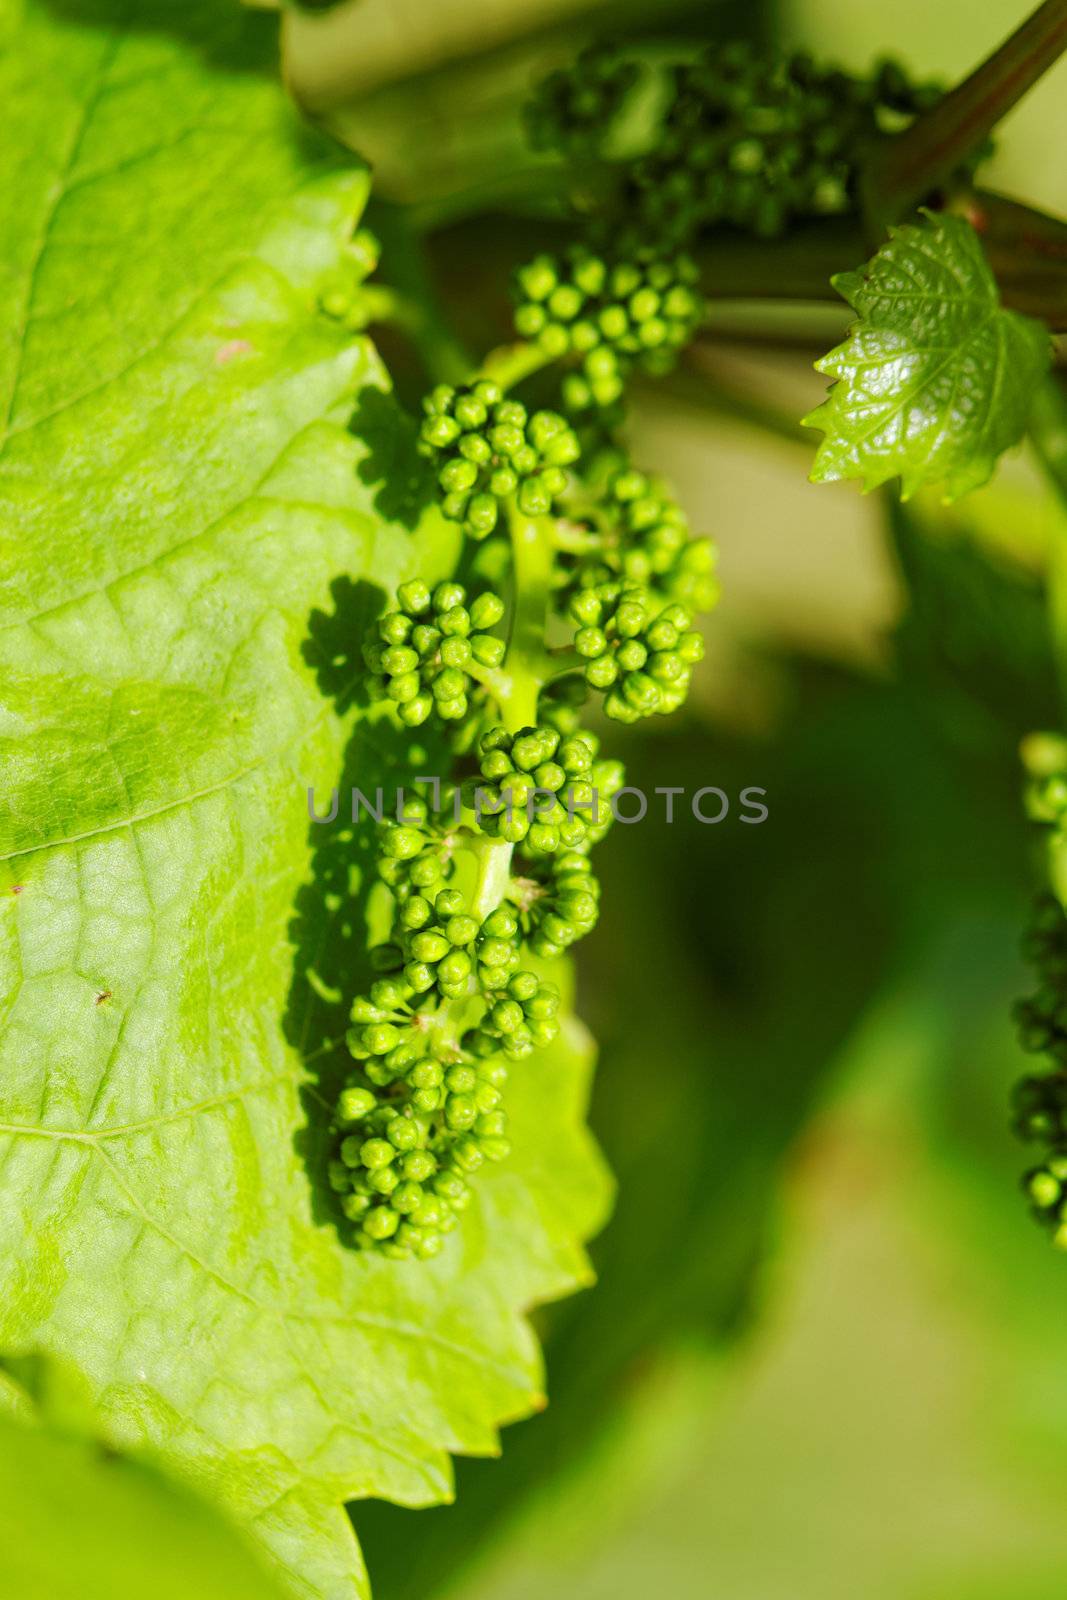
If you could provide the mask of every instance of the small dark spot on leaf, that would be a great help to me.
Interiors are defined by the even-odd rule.
[[[95,996],[95,1004],[98,1006],[102,1005],[112,997],[112,992],[109,988],[102,990],[98,990]]]

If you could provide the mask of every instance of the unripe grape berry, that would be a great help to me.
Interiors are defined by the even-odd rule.
[[[358,1122],[372,1110],[377,1102],[375,1097],[369,1090],[359,1087],[349,1087],[342,1091],[338,1103],[338,1121],[344,1125],[350,1125]]]
[[[380,1206],[369,1211],[362,1224],[363,1231],[370,1239],[378,1241],[386,1239],[396,1232],[401,1217],[389,1206]]]

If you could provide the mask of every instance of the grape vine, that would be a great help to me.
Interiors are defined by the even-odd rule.
[[[871,179],[899,149],[918,149],[910,176],[892,173],[884,187],[909,183],[928,209],[888,235],[866,268],[833,280],[860,315],[846,342],[819,365],[836,380],[828,401],[808,420],[826,433],[813,477],[861,477],[869,488],[899,476],[905,493],[940,480],[950,495],[978,486],[1022,433],[1050,354],[1047,327],[1011,308],[978,240],[979,201],[964,218],[941,209],[970,195],[1007,84],[961,122],[953,99],[886,59],[865,77],[818,65],[804,54],[772,58],[741,42],[669,62],[614,44],[593,44],[537,85],[524,117],[532,149],[559,162],[570,235],[513,270],[514,342],[497,347],[461,382],[439,382],[425,397],[418,447],[433,471],[440,511],[471,540],[471,582],[405,583],[364,643],[369,686],[405,726],[441,725],[454,766],[433,797],[409,796],[403,818],[380,825],[377,871],[393,896],[392,936],[371,952],[378,978],[352,1005],[348,1043],[355,1064],[337,1102],[330,1178],[355,1245],[401,1259],[436,1255],[470,1198],[473,1173],[508,1154],[505,1102],[508,1068],[550,1043],[559,1026],[560,994],[545,967],[596,925],[600,891],[589,853],[606,831],[625,775],[585,718],[590,705],[624,725],[681,708],[704,647],[696,619],[717,601],[714,546],[694,533],[665,481],[632,459],[626,440],[628,388],[635,377],[667,377],[702,334],[708,305],[701,277],[707,238],[732,230],[773,241],[799,225],[848,216],[884,233]],[[1026,1181],[1041,1215],[1056,1218],[1067,1186],[1067,1099],[1061,1062],[1053,1078],[1028,1080],[1019,1093],[1019,1130],[1048,1144],[1047,1160]],[[1045,901],[1031,943],[1042,965],[1042,990],[1019,1012],[1028,1049],[1056,1043],[1067,937]],[[373,265],[375,244],[361,235],[361,259]],[[360,326],[359,296],[341,313]]]
[[[586,701],[597,696],[607,717],[626,724],[683,706],[704,643],[694,620],[717,599],[712,543],[694,536],[665,482],[635,466],[621,438],[626,381],[633,371],[663,372],[696,333],[704,312],[693,259],[665,238],[605,252],[581,237],[561,257],[543,253],[514,273],[516,344],[491,352],[465,385],[437,385],[426,397],[419,443],[434,469],[441,510],[478,546],[507,548],[509,592],[410,581],[371,630],[363,648],[370,687],[412,729],[434,718],[449,730],[457,766],[434,800],[408,796],[403,819],[380,826],[377,868],[395,903],[391,939],[371,952],[378,978],[352,1005],[348,1043],[355,1065],[336,1105],[337,1142],[328,1174],[355,1244],[400,1259],[433,1257],[469,1201],[471,1174],[508,1154],[504,1093],[509,1066],[551,1042],[559,1027],[560,991],[532,962],[553,959],[591,930],[598,916],[599,887],[588,853],[605,834],[625,773],[582,720]],[[544,89],[531,113],[536,142],[585,148],[571,116],[596,123],[604,102],[632,84],[633,70],[611,68],[590,100],[566,78]],[[532,408],[512,392],[518,383],[550,368],[557,406]],[[601,73],[586,56],[578,71]]]
[[[569,161],[576,200],[581,209],[626,219],[628,230],[676,247],[723,223],[771,239],[801,221],[842,215],[857,209],[863,157],[871,145],[905,128],[943,98],[940,84],[915,82],[899,62],[885,58],[866,76],[819,64],[805,51],[781,56],[738,40],[715,46],[690,59],[659,66],[609,44],[591,45],[570,67],[556,71],[542,83],[527,110],[527,126],[536,148],[558,152]],[[967,179],[990,147],[981,139],[959,164],[959,177]],[[655,97],[656,113],[642,116],[636,104],[644,91]]]

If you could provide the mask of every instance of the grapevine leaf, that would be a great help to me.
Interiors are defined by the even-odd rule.
[[[960,217],[928,215],[922,223],[890,230],[890,239],[862,270],[838,275],[833,284],[859,315],[845,342],[815,365],[836,380],[825,402],[804,421],[824,431],[811,476],[816,483],[858,477],[868,491],[899,475],[904,499],[923,485],[942,484],[948,501],[988,481],[1002,452],[1019,441],[1025,429],[1035,389],[1050,360],[1048,331],[1036,320],[1001,308],[997,285],[973,228]]]
[[[580,1240],[602,1220],[608,1186],[582,1122],[590,1052],[580,1039],[515,1071],[516,1154],[489,1178],[440,1259],[410,1265],[361,1256],[341,1244],[318,1178],[345,994],[320,974],[364,946],[366,831],[309,826],[305,788],[326,792],[344,772],[367,792],[405,772],[408,736],[361,713],[353,687],[359,620],[404,578],[451,570],[456,530],[414,501],[393,521],[406,434],[373,347],[318,310],[345,270],[345,242],[365,197],[366,179],[334,146],[301,128],[273,80],[271,19],[212,1],[0,3],[0,46],[18,25],[21,47],[2,56],[0,91],[8,115],[0,178],[11,203],[0,258],[0,758],[0,1343],[58,1354],[85,1374],[109,1437],[151,1452],[227,1506],[264,1543],[293,1595],[337,1600],[366,1592],[344,1500],[373,1494],[419,1506],[451,1495],[449,1452],[494,1453],[499,1423],[540,1405],[540,1358],[524,1309],[589,1281]]]
[[[166,1477],[151,1463],[117,1453],[95,1435],[88,1407],[84,1422],[63,1391],[68,1378],[49,1361],[33,1374],[44,1402],[34,1407],[25,1391],[16,1389],[18,1408],[0,1416],[0,1589],[20,1600],[141,1600],[149,1592],[158,1600],[185,1600],[193,1593],[205,1600],[280,1600],[280,1593],[239,1538],[214,1509]],[[53,1403],[58,1389],[62,1404]]]

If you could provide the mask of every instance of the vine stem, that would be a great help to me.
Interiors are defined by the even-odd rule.
[[[521,513],[513,501],[507,507],[513,554],[514,601],[505,670],[467,668],[470,674],[489,687],[497,701],[505,725],[510,733],[536,723],[538,698],[548,672],[549,657],[544,641],[550,591],[555,521],[549,516],[530,518]],[[475,832],[468,845],[477,862],[477,875],[472,897],[472,913],[482,921],[505,900],[510,885],[513,845]]]
[[[538,346],[527,341],[521,341],[511,344],[498,346],[487,355],[478,372],[478,377],[496,383],[501,389],[508,390],[551,363],[555,358]]]
[[[512,544],[514,601],[506,663],[512,682],[512,692],[501,706],[505,725],[511,733],[536,723],[538,697],[548,674],[548,659],[545,642],[556,521],[549,516],[529,517],[522,513],[513,500],[507,509]]]
[[[476,875],[470,898],[471,913],[481,922],[505,901],[510,886],[513,846],[473,831],[464,839],[463,850],[473,856],[476,863]],[[476,978],[472,974],[464,994],[442,1001],[435,1012],[423,1014],[423,1025],[435,1029],[446,1042],[457,1048],[463,1032],[476,1018],[475,1006],[480,994]]]
[[[550,669],[545,640],[556,524],[550,516],[529,517],[520,512],[513,498],[507,511],[513,558],[513,602],[509,641],[504,668],[492,669],[468,661],[465,671],[490,690],[498,705],[504,724],[510,733],[536,723],[538,698]],[[510,885],[513,845],[474,832],[468,846],[478,865],[472,896],[472,913],[481,921],[504,902]],[[524,342],[498,348],[487,357],[478,375],[507,389],[543,367],[552,359],[537,346]]]
[[[862,187],[868,220],[879,241],[886,225],[908,215],[924,196],[944,185],[963,162],[1067,48],[1067,0],[1045,0],[1019,28],[944,98],[902,133],[875,146],[866,165]]]
[[[514,692],[514,684],[511,675],[501,668],[487,667],[471,659],[463,666],[466,674],[487,689],[499,705],[503,706]]]
[[[993,192],[980,189],[955,201],[949,208],[967,217],[979,234],[984,252],[999,282],[1005,306],[1046,321],[1053,332],[1067,331],[1067,222]]]
[[[477,858],[478,874],[472,897],[472,914],[481,922],[504,901],[510,883],[513,846],[509,843],[494,840],[485,835],[475,835],[470,848]]]

